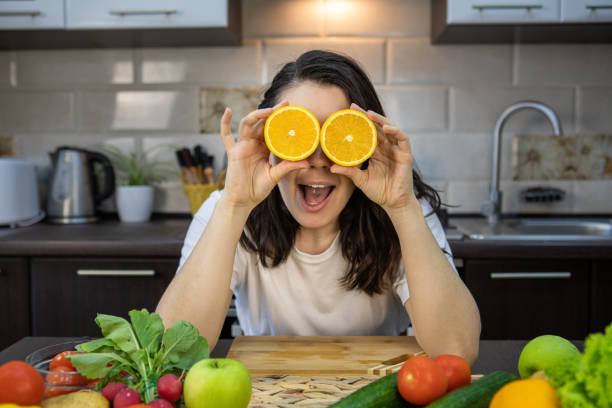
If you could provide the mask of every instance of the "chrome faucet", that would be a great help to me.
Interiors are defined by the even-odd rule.
[[[561,136],[562,130],[560,121],[556,113],[549,107],[542,103],[534,101],[521,101],[511,105],[505,109],[497,120],[494,131],[493,139],[491,180],[488,200],[483,203],[481,207],[481,213],[486,215],[489,223],[494,224],[498,222],[501,214],[502,193],[499,186],[500,172],[501,144],[501,138],[504,125],[507,119],[514,113],[520,110],[527,109],[534,109],[541,112],[548,118],[551,123],[553,130],[554,136]]]

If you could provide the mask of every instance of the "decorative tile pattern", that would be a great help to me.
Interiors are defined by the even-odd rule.
[[[513,163],[515,180],[585,180],[612,179],[612,135],[574,135],[562,137],[535,135],[516,135],[513,141]]]
[[[200,133],[220,133],[220,120],[224,112],[226,107],[231,107],[233,114],[231,125],[231,129],[235,132],[241,119],[247,114],[257,108],[261,98],[261,89],[257,88],[202,88],[200,95]]]

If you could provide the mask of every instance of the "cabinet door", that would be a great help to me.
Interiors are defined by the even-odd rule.
[[[447,23],[452,24],[488,24],[492,23],[501,24],[557,23],[560,21],[559,0],[506,0],[500,1],[472,0],[447,0]]]
[[[555,334],[571,339],[583,339],[587,333],[588,317],[588,263],[576,261],[536,260],[531,261],[503,260],[492,261],[486,260],[467,260],[465,270],[465,282],[475,298],[481,314],[483,339],[529,339],[544,334]]]
[[[228,0],[208,0],[204,3],[200,0],[108,0],[104,1],[94,0],[66,0],[67,29],[103,29],[156,28],[189,27],[228,27]]]
[[[612,261],[604,262],[593,262],[592,280],[591,283],[591,324],[589,328],[589,332],[602,332],[606,326],[612,323],[612,301],[610,298],[612,294]]]
[[[116,315],[128,318],[129,310],[145,308],[152,312],[174,274],[178,265],[178,259],[157,259],[59,258],[33,258],[31,267],[33,336],[100,336],[100,330],[94,321],[97,313]]]
[[[0,1],[0,30],[4,30],[27,29],[31,30],[42,29],[51,29],[64,28],[64,5],[63,0],[32,0],[22,1]]]
[[[612,22],[612,0],[562,0],[561,7],[561,18],[562,22],[577,22],[581,23],[590,22]]]
[[[0,351],[20,339],[30,334],[29,280],[28,266],[26,258],[10,257],[5,258],[0,258]]]

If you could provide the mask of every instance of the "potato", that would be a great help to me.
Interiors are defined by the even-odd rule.
[[[107,399],[97,392],[88,390],[84,390],[62,395],[45,400],[42,403],[42,408],[110,408],[110,405]]]

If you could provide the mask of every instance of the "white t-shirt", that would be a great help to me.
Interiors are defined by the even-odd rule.
[[[238,243],[230,286],[236,298],[236,307],[238,319],[243,332],[248,335],[396,335],[405,330],[410,322],[404,304],[409,297],[409,293],[402,264],[400,277],[386,293],[370,296],[359,290],[346,290],[339,282],[348,267],[347,261],[342,257],[339,233],[329,248],[322,253],[314,255],[301,252],[294,246],[285,262],[273,268],[267,268],[262,265],[256,253],[249,252]],[[199,240],[221,195],[220,191],[215,191],[201,206],[190,225],[183,245],[179,271]],[[446,256],[454,269],[451,252],[442,227],[436,215],[426,217],[427,223],[440,247],[446,251]],[[425,200],[421,200],[422,212],[427,215],[432,209]]]

